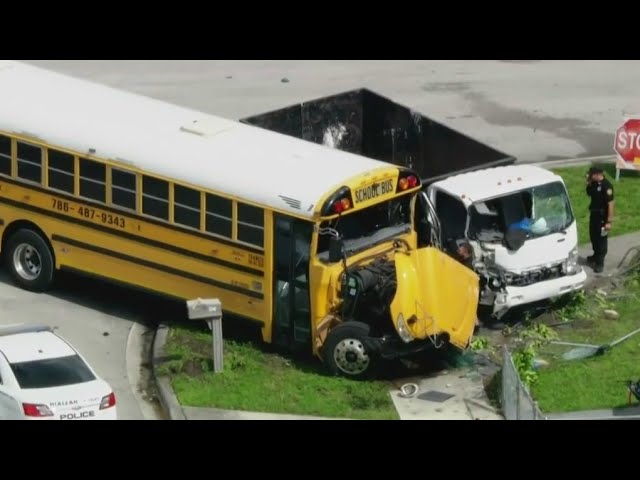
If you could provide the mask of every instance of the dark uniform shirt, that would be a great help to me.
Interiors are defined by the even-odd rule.
[[[603,215],[606,224],[610,219],[608,219],[608,204],[614,200],[614,194],[613,185],[605,178],[600,182],[591,182],[586,188],[586,193],[590,196],[591,200],[589,210],[594,213]]]

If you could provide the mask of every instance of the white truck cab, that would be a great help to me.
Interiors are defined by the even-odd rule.
[[[473,267],[480,278],[480,304],[490,307],[493,317],[500,318],[513,307],[564,295],[583,288],[587,274],[578,264],[576,219],[562,178],[546,169],[528,165],[513,165],[475,171],[451,176],[430,185],[426,192],[439,222],[441,247],[454,255],[457,244],[466,240],[474,249]]]

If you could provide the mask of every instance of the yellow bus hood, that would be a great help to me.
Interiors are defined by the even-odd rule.
[[[474,331],[479,297],[479,279],[475,273],[448,255],[434,248],[428,247],[405,253],[396,253],[395,258],[397,282],[397,290],[391,305],[392,320],[398,333],[407,329],[415,339],[423,339],[436,334],[445,333],[449,335],[450,342],[457,347],[463,349],[467,347]]]

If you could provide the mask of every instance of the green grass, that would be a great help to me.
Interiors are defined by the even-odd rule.
[[[638,205],[640,205],[640,175],[632,171],[623,171],[619,182],[615,182],[615,165],[611,164],[600,165],[605,171],[606,176],[614,186],[615,196],[614,223],[610,235],[615,236],[640,230],[640,217],[637,213]],[[588,209],[589,199],[585,191],[585,176],[588,166],[554,169],[553,171],[564,178],[578,223],[579,244],[589,243],[589,214]]]
[[[640,378],[640,334],[629,339],[601,356],[580,360],[566,361],[561,358],[561,354],[572,348],[549,345],[540,350],[540,356],[551,362],[551,367],[541,370],[537,382],[532,388],[533,395],[544,412],[559,412],[622,407],[627,405],[628,393],[624,382]],[[557,318],[584,316],[576,328],[564,328],[557,330],[561,340],[579,343],[598,344],[608,343],[640,327],[640,283],[637,279],[627,282],[625,292],[634,296],[622,297],[618,302],[610,303],[591,295],[583,306],[572,305],[563,312],[557,312]],[[611,164],[600,165],[614,186],[615,196],[614,224],[610,236],[616,236],[640,230],[640,216],[635,212],[640,202],[640,176],[635,172],[623,171],[619,182],[615,182],[615,166]],[[578,223],[579,244],[589,243],[589,214],[588,209],[589,199],[585,192],[585,174],[589,167],[555,168],[554,172],[562,176],[566,184]],[[603,308],[613,307],[620,315],[619,320],[606,320],[602,314]]]
[[[627,405],[628,391],[624,382],[640,378],[640,333],[622,343],[600,356],[580,360],[566,361],[560,355],[574,347],[548,345],[540,350],[540,356],[550,362],[550,367],[540,371],[538,381],[532,388],[532,393],[543,412],[549,413],[622,407]],[[640,327],[640,289],[638,281],[633,279],[626,292],[634,295],[606,305],[600,299],[600,306],[594,296],[588,297],[587,304],[582,310],[586,319],[580,322],[578,328],[562,328],[557,331],[562,341],[600,345],[611,342]],[[606,307],[614,307],[621,317],[617,320],[605,319],[601,311]]]
[[[165,353],[169,359],[161,368],[161,373],[170,375],[173,388],[182,405],[262,412],[295,414],[358,419],[399,419],[389,394],[390,387],[387,383],[367,381],[359,382],[327,375],[320,365],[316,365],[314,360],[296,361],[272,353],[268,353],[250,343],[224,340],[224,371],[219,374],[212,373],[211,356],[211,333],[184,326],[173,326],[170,331]]]

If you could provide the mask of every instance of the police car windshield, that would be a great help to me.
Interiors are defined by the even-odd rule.
[[[502,242],[505,232],[510,228],[519,228],[525,231],[528,239],[541,237],[554,233],[562,232],[573,223],[574,219],[569,199],[564,185],[560,182],[552,182],[481,202],[476,202],[470,209],[470,217],[469,234],[471,238],[486,242]]]
[[[96,378],[82,359],[77,355],[74,355],[57,358],[31,361],[26,362],[12,363],[11,368],[21,389],[34,389],[58,387],[88,382],[96,379]]]
[[[330,228],[335,230],[343,237],[346,254],[351,255],[384,241],[388,240],[410,230],[411,224],[410,203],[412,195],[405,196],[375,205],[354,213],[346,214],[334,220],[322,223],[321,228]],[[322,261],[328,258],[329,243],[330,235],[319,235],[317,254]]]

